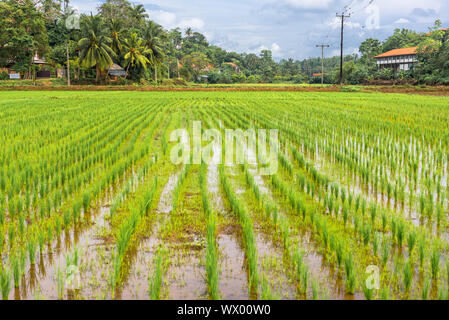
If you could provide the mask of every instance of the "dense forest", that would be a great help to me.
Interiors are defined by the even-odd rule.
[[[301,61],[290,59],[274,60],[270,50],[263,50],[259,54],[230,52],[209,43],[204,35],[189,28],[166,30],[148,16],[143,5],[134,5],[126,0],[107,0],[97,7],[97,13],[83,14],[75,19],[69,0],[0,0],[0,58],[0,68],[11,68],[20,73],[26,78],[31,78],[40,67],[32,63],[34,56],[44,57],[53,73],[58,69],[69,70],[71,83],[104,82],[108,77],[108,69],[114,63],[126,70],[126,78],[119,81],[143,83],[176,83],[186,81],[220,83],[290,82],[297,83],[322,81],[320,77],[313,77],[314,73],[321,72],[321,57]],[[386,80],[401,79],[417,83],[438,84],[449,84],[449,32],[442,31],[441,21],[437,21],[427,34],[405,29],[397,29],[392,36],[383,41],[376,39],[367,39],[360,45],[359,54],[344,56],[343,74],[345,83],[354,84],[369,82],[378,79]],[[390,70],[377,71],[374,56],[390,49],[419,46],[418,63],[408,72],[394,73]],[[339,74],[340,57],[331,57],[324,60],[326,83],[337,83]],[[0,78],[7,79],[8,75],[3,71]]]

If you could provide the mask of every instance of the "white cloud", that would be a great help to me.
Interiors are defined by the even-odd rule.
[[[177,27],[184,29],[190,27],[193,29],[201,30],[204,28],[205,24],[203,20],[198,18],[185,18],[187,19],[183,19],[177,23]]]
[[[341,19],[336,17],[334,17],[331,21],[326,24],[334,29],[340,28],[341,26]],[[346,20],[345,21],[345,28],[355,29],[357,28],[361,28],[361,24],[357,22],[353,22]]]
[[[309,9],[327,9],[332,2],[334,1],[332,0],[285,0],[287,4],[291,6],[296,8]]]
[[[269,47],[265,45],[260,45],[260,46],[248,51],[251,53],[259,54],[261,51],[265,50],[269,50],[272,52],[272,56],[275,57],[282,57],[282,50],[280,46],[275,42],[273,43],[272,43],[270,47]]]
[[[397,20],[393,23],[398,24],[406,24],[411,22],[409,20],[404,18],[401,18]]]
[[[157,11],[147,10],[147,12],[150,18],[151,19],[163,26],[171,26],[175,24],[176,20],[176,15],[173,13],[165,11],[159,10]]]
[[[168,29],[179,28],[183,30],[189,27],[196,30],[203,30],[205,26],[205,22],[199,18],[185,18],[179,19],[175,13],[162,10],[157,10],[153,11],[149,9],[147,12],[150,18],[164,27]]]
[[[147,12],[150,18],[164,27],[168,29],[179,28],[183,30],[189,27],[196,30],[203,30],[205,26],[205,22],[199,18],[185,18],[179,19],[175,13],[161,10],[157,10],[153,11],[149,9]]]
[[[273,57],[280,57],[282,55],[282,51],[280,46],[276,43],[274,43],[271,45],[271,49]]]

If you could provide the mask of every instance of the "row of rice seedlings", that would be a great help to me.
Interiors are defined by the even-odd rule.
[[[78,219],[80,215],[82,203],[82,199],[78,200],[73,203],[73,210],[72,215],[74,219],[74,221],[78,220]],[[98,192],[99,192],[100,186],[97,184],[95,188],[92,192],[95,197]],[[21,229],[21,225],[19,222],[19,226],[18,230],[21,231],[24,229],[22,227]],[[86,206],[88,205],[86,197],[84,195],[85,200],[85,204]],[[124,170],[120,168],[124,168],[123,163],[119,169],[120,170]],[[103,183],[102,187],[106,187],[106,184]],[[22,232],[20,232],[20,234],[18,235],[23,235]],[[127,165],[131,165],[133,163],[130,163]],[[113,170],[113,175],[115,175],[114,171]],[[58,219],[55,220],[58,221]]]
[[[385,233],[387,225],[390,220],[392,227],[392,233],[397,236],[397,242],[401,247],[405,237],[405,230],[410,229],[408,236],[410,239],[407,244],[411,252],[416,241],[417,232],[413,226],[404,219],[398,216],[392,215],[387,215],[386,210],[381,210],[381,221],[382,229]],[[341,191],[341,202],[343,206],[343,217],[346,223],[351,209],[353,204],[352,196],[349,192],[349,197],[346,202],[346,192],[344,188],[340,188],[336,182],[330,185],[331,192],[330,193],[330,197],[324,197],[325,204],[331,214],[333,210],[338,216],[339,208],[338,203],[336,207],[333,204],[333,200],[338,198],[339,191]],[[362,217],[365,217],[365,214],[367,206],[367,200],[359,195],[354,203],[355,207],[354,209],[356,214],[360,210]],[[329,184],[329,178],[320,174],[312,174],[312,176],[317,183],[326,189]],[[373,227],[378,219],[378,206],[373,202],[370,206],[370,216]],[[296,149],[292,148],[294,150],[295,159],[298,159],[298,163],[304,163],[302,159],[298,155]],[[306,165],[306,167],[312,168],[312,165]],[[300,185],[305,183],[300,180]],[[311,169],[310,171],[315,171]]]
[[[347,289],[350,293],[354,294],[355,290],[355,276],[352,256],[347,256],[345,260],[345,264]],[[328,246],[329,237],[326,223],[321,223],[319,219],[317,219],[317,226],[322,229],[323,236],[326,247]],[[289,174],[292,175],[293,171],[292,167],[288,160],[280,153],[279,156],[282,161],[281,162],[282,167],[284,167]],[[279,180],[273,176],[275,178],[271,180],[274,182],[275,186],[282,187],[284,194],[288,193],[287,188],[281,184]],[[288,198],[289,197],[293,206],[296,206],[294,196],[290,191]],[[254,188],[254,184],[251,184],[251,179],[248,178],[248,171],[246,174],[248,183]],[[256,190],[255,194],[257,198],[258,193]],[[305,212],[303,210],[303,215]],[[301,205],[298,206],[301,207]]]
[[[235,194],[226,176],[223,166],[219,166],[219,172],[221,184],[225,194],[229,202],[232,212],[238,216],[243,230],[243,236],[247,261],[249,277],[249,287],[250,293],[258,294],[259,276],[257,261],[257,250],[256,246],[252,220],[246,208],[239,198]]]
[[[33,202],[37,201],[38,195],[40,196],[41,200],[40,202],[44,201],[44,198],[51,193],[52,189],[57,188],[57,187],[67,185],[69,193],[76,191],[81,184],[90,180],[93,175],[92,174],[90,167],[101,159],[101,153],[91,157],[86,160],[88,165],[84,165],[83,163],[77,164],[68,172],[66,167],[61,169],[63,170],[59,175],[57,172],[53,173],[54,177],[53,182],[49,182],[45,181],[40,184],[39,192],[35,189],[33,199]],[[62,200],[61,193],[56,191],[55,197],[55,210]],[[126,132],[118,131],[116,132],[121,134],[121,140],[125,137]],[[88,174],[84,178],[79,176],[82,172],[86,172]],[[66,189],[64,187],[64,198],[67,198]],[[11,213],[15,213],[14,206],[11,206]],[[69,181],[75,177],[77,175],[75,183]],[[128,127],[129,133],[132,129],[128,122]],[[26,207],[28,210],[30,201],[27,201]],[[31,198],[27,191],[26,198],[27,199]],[[39,185],[39,183],[35,181],[35,188]],[[20,214],[21,208],[17,208]],[[51,210],[52,206],[47,206]],[[83,153],[87,155],[87,151]],[[50,171],[48,167],[46,171]],[[113,154],[113,151],[108,154]],[[118,146],[116,143],[114,146]],[[69,179],[65,179],[67,176]]]
[[[115,290],[121,279],[121,274],[125,253],[129,245],[131,238],[137,227],[141,218],[148,215],[157,189],[158,179],[156,176],[150,188],[138,202],[138,207],[134,206],[131,207],[131,215],[120,225],[116,240],[116,244],[117,246],[112,258],[113,260],[113,264],[112,271],[110,275],[111,294],[114,296]]]
[[[396,188],[395,186],[395,193],[395,194],[399,194],[399,195],[401,199],[401,202],[403,198],[404,200],[404,187]],[[400,192],[396,192],[398,189],[399,191]]]
[[[108,182],[111,180],[109,177],[113,176],[112,180],[117,179],[124,174],[125,170],[130,167],[141,157],[145,156],[149,151],[148,146],[143,146],[141,150],[137,150],[132,157],[119,164],[117,167],[112,168],[112,173],[102,178],[102,181],[98,183],[93,187],[93,191],[91,193],[93,198],[97,197],[98,193],[103,189],[104,189],[108,186]],[[39,241],[39,245],[42,251],[44,241],[45,242],[49,242],[52,238],[53,233],[52,229],[56,228],[56,233],[59,237],[60,230],[62,227],[61,218],[56,217],[56,219],[50,222],[54,226],[48,225],[47,231],[48,230],[46,237],[42,236],[42,232],[39,232],[38,237]],[[80,216],[80,210],[82,205],[81,200],[73,203],[73,208],[72,212],[68,211],[64,211],[64,228],[67,228],[70,224],[70,214],[73,219],[73,223],[76,223]],[[144,171],[147,170],[147,166],[144,166]]]
[[[0,269],[0,289],[3,301],[4,300],[8,300],[10,291],[11,291],[12,286],[11,279],[11,272],[8,268],[4,267],[3,267],[1,268]]]
[[[186,179],[190,169],[190,163],[185,165],[182,171],[179,176],[176,187],[175,188],[173,192],[173,196],[172,203],[173,211],[176,211],[178,207],[179,203],[179,195],[180,197],[182,187],[185,180]]]
[[[249,171],[247,165],[242,165],[243,170],[247,183],[258,201],[264,209],[266,214],[266,218],[270,220],[273,223],[275,231],[280,231],[283,242],[284,250],[295,268],[297,285],[299,291],[303,296],[307,297],[309,285],[311,285],[312,293],[312,299],[316,300],[320,292],[317,280],[310,277],[308,266],[303,262],[304,253],[300,251],[298,247],[292,249],[292,239],[290,238],[291,228],[289,221],[284,215],[280,214],[278,208],[273,201],[262,195],[258,186],[254,181],[254,178]],[[263,286],[261,283],[261,290],[264,291]]]
[[[415,229],[407,226],[405,222],[397,217],[393,216],[389,221],[391,222],[392,240],[390,241],[384,238],[382,245],[382,265],[385,266],[390,257],[389,242],[396,242],[400,248],[406,239],[410,254],[411,255],[417,241],[418,233]],[[360,222],[359,216],[355,215],[354,218],[354,228],[359,231],[364,244],[367,245],[371,239],[373,246],[373,254],[377,256],[379,248],[379,238],[376,234],[371,235],[375,222],[377,209],[375,204],[372,204],[370,210],[370,220],[366,221],[363,227]],[[413,280],[409,271],[413,265],[413,261],[409,261],[404,277],[405,291],[408,292]],[[420,265],[422,269],[424,262],[425,249],[426,243],[422,237],[419,241],[419,253]],[[338,186],[334,185],[331,188],[331,195],[327,201],[328,203],[329,212],[332,212],[332,195],[338,194]],[[388,223],[386,214],[382,210],[382,230],[385,231]],[[435,267],[431,270],[437,270],[438,268],[437,258],[431,259],[430,264],[432,267],[432,260]],[[342,197],[341,201],[344,202],[345,189],[341,188],[341,193]],[[363,288],[367,298],[370,298],[369,294],[373,293]],[[366,205],[362,202],[361,208],[362,213],[364,212]],[[356,208],[359,207],[360,197],[357,197],[356,204]],[[343,216],[348,209],[347,204],[343,209]],[[355,213],[359,212],[357,208]]]
[[[218,247],[216,239],[217,225],[217,218],[215,212],[211,208],[206,182],[206,175],[207,169],[206,164],[202,162],[200,170],[199,179],[202,197],[203,210],[206,215],[207,223],[207,229],[206,266],[206,271],[209,293],[213,300],[219,300],[220,298],[218,287],[219,276],[218,263]]]
[[[162,278],[166,268],[166,263],[164,263],[166,254],[166,250],[164,247],[160,247],[157,254],[155,258],[154,265],[155,267],[152,276],[148,278],[149,289],[148,293],[151,300],[161,300],[161,291],[163,280]]]

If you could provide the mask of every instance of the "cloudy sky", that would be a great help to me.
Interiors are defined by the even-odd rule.
[[[444,27],[449,27],[449,1],[445,0],[277,0],[133,0],[129,2],[143,4],[151,19],[169,29],[179,27],[183,30],[189,26],[206,35],[210,42],[231,51],[257,53],[264,49],[270,49],[277,59],[288,57],[299,59],[320,55],[322,51],[314,46],[320,43],[327,43],[332,46],[327,52],[327,56],[337,55],[339,49],[340,25],[335,13],[346,10],[353,15],[345,22],[345,53],[356,53],[360,42],[369,37],[375,37],[382,40],[389,36],[396,28],[410,28],[420,32],[427,31],[436,19],[441,19]],[[71,0],[71,4],[82,13],[94,12],[102,0]]]

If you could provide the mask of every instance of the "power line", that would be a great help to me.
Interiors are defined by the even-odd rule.
[[[345,15],[345,12],[340,13],[342,14],[338,14],[337,12],[336,17],[337,17],[341,19],[341,47],[340,66],[340,85],[344,84],[343,83],[343,53],[344,35],[344,19],[346,18],[350,18],[351,14]]]
[[[320,45],[316,45],[316,47],[321,47],[322,52],[321,65],[322,63],[321,81],[322,87],[324,84],[324,48],[328,48],[331,46],[328,44],[318,44]]]

